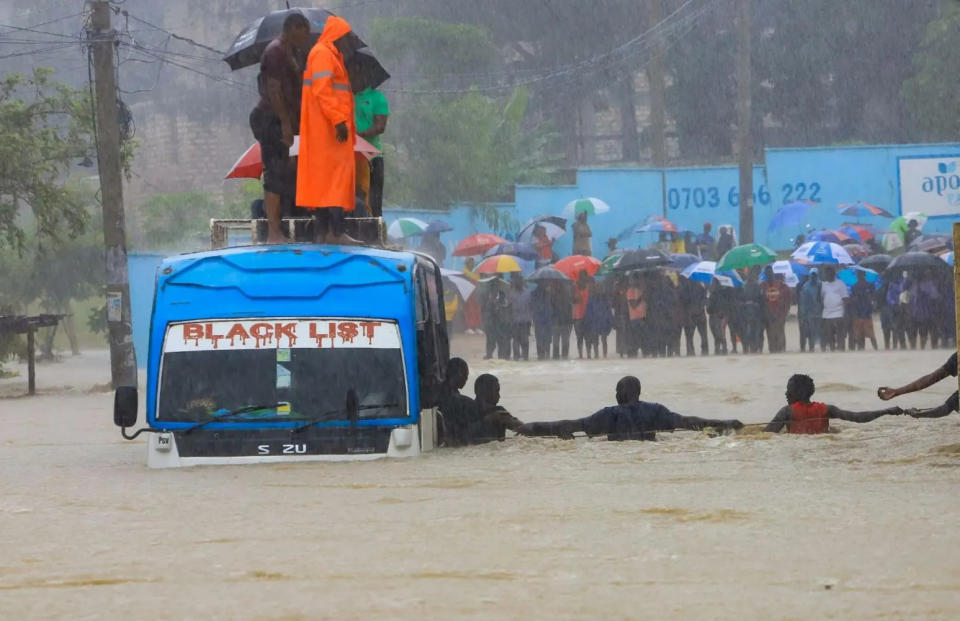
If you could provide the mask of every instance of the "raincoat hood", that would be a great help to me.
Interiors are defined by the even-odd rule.
[[[351,31],[351,27],[346,20],[338,16],[331,15],[326,20],[323,31],[319,38],[319,42],[325,43],[333,45],[335,41],[343,37]]]

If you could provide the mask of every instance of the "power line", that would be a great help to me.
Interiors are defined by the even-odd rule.
[[[225,56],[225,52],[206,45],[202,43],[198,42],[191,38],[176,34],[165,29],[150,22],[131,14],[126,10],[122,10],[121,13],[125,18],[128,18],[164,33],[176,39],[205,50],[209,51],[222,57]]]
[[[140,53],[171,65],[200,75],[214,81],[220,82],[238,89],[246,91],[256,91],[253,87],[248,84],[236,81],[209,73],[188,65],[180,63],[165,57],[157,53],[150,51],[135,43],[128,43],[121,41],[120,43],[121,47],[129,47]]]

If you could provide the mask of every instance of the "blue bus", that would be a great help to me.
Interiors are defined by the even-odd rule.
[[[234,247],[184,255],[165,260],[158,269],[150,329],[145,403],[148,426],[130,435],[126,430],[136,424],[138,399],[136,387],[119,387],[115,396],[114,420],[128,440],[149,431],[147,464],[156,467],[318,460],[348,460],[414,456],[435,447],[437,407],[449,353],[440,269],[430,256],[361,246],[347,247],[306,244]]]

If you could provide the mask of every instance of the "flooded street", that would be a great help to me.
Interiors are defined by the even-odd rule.
[[[0,547],[0,618],[371,618],[487,618],[954,619],[960,617],[960,540],[956,526],[960,477],[960,418],[920,421],[892,416],[866,425],[836,422],[837,433],[819,437],[770,436],[750,428],[735,436],[713,438],[697,432],[664,433],[660,443],[508,438],[505,442],[464,449],[444,449],[414,460],[335,464],[316,463],[160,470],[146,469],[144,441],[124,442],[111,421],[112,394],[87,390],[108,380],[105,354],[94,353],[38,369],[41,397],[0,399]],[[686,358],[659,361],[475,362],[479,338],[454,342],[454,353],[469,353],[472,377],[488,371],[501,378],[504,406],[524,421],[583,416],[613,402],[614,383],[626,373],[639,375],[644,399],[663,402],[679,413],[757,422],[770,420],[782,404],[785,381],[792,372],[809,372],[818,383],[817,399],[852,409],[877,407],[876,386],[901,384],[944,363],[949,351]],[[897,401],[905,407],[939,405],[956,387],[947,380],[931,390]],[[2,394],[17,392],[19,379],[2,381]]]

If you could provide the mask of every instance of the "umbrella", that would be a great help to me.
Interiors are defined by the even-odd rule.
[[[794,289],[799,283],[799,278],[804,275],[809,273],[809,269],[804,265],[794,262],[783,260],[773,262],[772,267],[774,274],[782,274],[784,277],[784,283]],[[766,281],[765,272],[760,275],[759,280],[763,282]]]
[[[923,252],[908,252],[895,258],[888,266],[886,272],[893,272],[912,269],[923,268],[930,268],[946,270],[950,267],[941,259],[935,255]]]
[[[722,257],[718,264],[718,269],[721,271],[736,269],[740,269],[773,262],[777,259],[776,253],[772,250],[760,244],[745,244],[733,248]]]
[[[582,272],[585,272],[592,277],[597,272],[601,265],[601,260],[588,256],[582,255],[571,255],[555,263],[553,267],[566,275],[572,280],[576,280]]]
[[[626,250],[613,267],[618,271],[643,270],[657,268],[671,265],[672,261],[671,256],[656,248],[645,248],[647,249]]]
[[[807,242],[795,250],[791,257],[798,262],[806,264],[831,264],[852,265],[855,263],[846,250],[838,244],[829,242]]]
[[[546,265],[536,270],[525,279],[529,281],[569,281],[570,279],[567,275],[550,265]]]
[[[636,233],[653,232],[678,232],[678,229],[675,224],[667,220],[661,219],[637,227],[634,232]]]
[[[716,272],[716,262],[710,261],[700,261],[700,262],[688,265],[681,273],[682,276],[690,280],[708,285],[715,277],[723,286],[732,287],[738,287],[744,285],[739,276],[733,271]]]
[[[522,272],[522,268],[517,258],[509,255],[494,255],[483,260],[477,267],[476,271],[480,273],[490,274],[505,273]]]
[[[866,246],[862,244],[852,243],[844,244],[843,247],[852,258],[858,261],[861,259],[870,255],[872,251]]]
[[[892,256],[885,254],[875,254],[860,260],[859,265],[866,268],[873,269],[874,271],[881,272],[885,270],[893,259]]]
[[[886,210],[868,203],[858,201],[855,203],[841,203],[838,208],[840,214],[858,218],[872,216],[878,216],[888,218],[893,218],[894,216]]]
[[[457,270],[447,269],[441,269],[441,276],[456,289],[461,298],[465,301],[475,292],[476,285],[471,279],[467,277],[461,272]]]
[[[344,63],[349,75],[355,77],[361,90],[368,88],[376,89],[390,78],[390,74],[386,71],[380,62],[371,51],[369,47],[364,47],[359,49]]]
[[[948,249],[952,246],[952,240],[949,236],[941,234],[932,234],[930,235],[922,235],[916,238],[910,245],[908,249],[910,251],[927,252],[938,253]]]
[[[873,285],[875,289],[879,289],[883,283],[882,279],[876,271],[859,266],[856,266],[839,271],[836,275],[838,279],[848,286],[851,287],[858,282],[858,272],[862,272],[866,274],[866,278],[867,282]]]
[[[452,254],[455,256],[477,256],[481,255],[490,248],[498,244],[506,242],[503,238],[493,234],[483,233],[479,233],[467,237],[458,243]]]
[[[256,142],[251,146],[240,157],[225,177],[226,179],[235,178],[251,178],[255,179],[261,176],[263,167],[260,143]],[[354,151],[362,154],[369,160],[382,152],[361,136],[356,136]],[[299,136],[296,136],[290,150],[290,156],[297,155],[299,150]]]
[[[676,253],[671,255],[672,264],[679,268],[684,268],[693,263],[699,262],[702,260],[698,256],[686,253]]]
[[[390,238],[396,239],[400,239],[422,234],[427,229],[429,225],[421,220],[414,218],[399,218],[388,226],[387,233]]]
[[[836,231],[845,235],[862,243],[867,242],[875,237],[874,233],[870,229],[865,226],[857,224],[845,224]]]
[[[243,29],[234,40],[223,59],[234,70],[258,64],[264,50],[270,42],[279,37],[282,32],[283,23],[288,15],[295,13],[303,14],[309,21],[311,34],[310,47],[314,45],[322,32],[328,17],[334,14],[324,9],[316,8],[291,8],[272,12],[256,20]],[[350,34],[356,38],[355,48],[367,47],[354,33]]]
[[[426,228],[423,232],[437,234],[454,230],[450,224],[443,220],[435,219],[436,220],[431,220]]]
[[[950,251],[937,255],[950,266],[954,266],[954,251]]]
[[[599,198],[590,198],[583,198],[572,201],[565,206],[563,212],[564,216],[571,218],[581,213],[585,213],[589,215],[594,215],[609,212],[611,207]]]
[[[517,240],[523,242],[532,242],[534,239],[534,232],[538,226],[542,226],[547,236],[550,240],[554,240],[565,234],[567,219],[559,216],[539,216],[532,219],[520,229],[517,236]]]
[[[601,265],[596,274],[598,276],[605,276],[611,274],[615,268],[617,263],[626,251],[627,250],[615,250],[601,261]]]
[[[486,257],[497,255],[509,255],[528,260],[534,260],[538,258],[538,254],[535,248],[529,243],[517,242],[503,242],[496,245],[484,252],[483,256]]]
[[[811,201],[801,200],[784,204],[774,215],[768,225],[768,233],[783,228],[802,225],[810,208],[814,207],[817,204]]]
[[[807,242],[824,242],[841,243],[850,240],[851,237],[838,231],[826,230],[820,230],[809,233],[806,237]]]
[[[880,243],[885,250],[889,252],[893,251],[904,246],[902,233],[890,231],[881,235]]]

